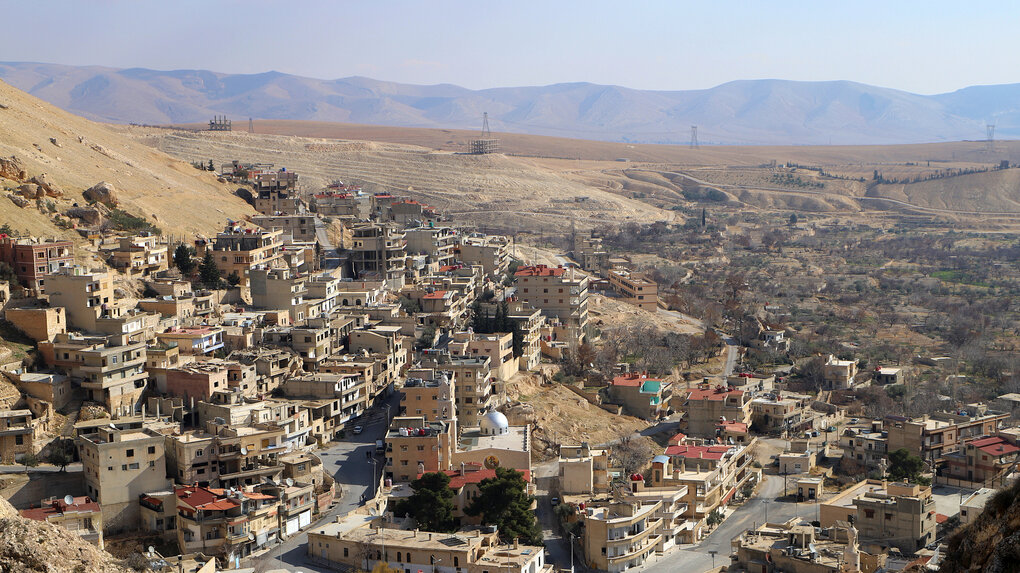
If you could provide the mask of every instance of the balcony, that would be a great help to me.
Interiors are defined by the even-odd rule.
[[[654,547],[658,544],[661,536],[657,534],[648,537],[644,542],[630,548],[627,552],[613,556],[607,556],[607,559],[611,564],[622,560],[634,558],[643,552]]]

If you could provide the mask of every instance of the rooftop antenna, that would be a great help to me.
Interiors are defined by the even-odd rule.
[[[986,124],[986,151],[990,152],[994,151],[994,138],[995,124]]]
[[[691,125],[690,143],[689,146],[691,149],[695,149],[699,148],[698,135],[697,136],[698,125]]]

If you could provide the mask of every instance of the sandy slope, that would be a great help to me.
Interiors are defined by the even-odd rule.
[[[81,191],[101,181],[112,183],[118,191],[122,209],[137,215],[154,218],[159,226],[168,231],[178,233],[213,233],[229,218],[237,219],[254,212],[247,204],[232,194],[234,187],[217,182],[213,175],[196,170],[192,166],[114,132],[103,125],[75,116],[0,82],[0,157],[16,156],[23,161],[30,177],[44,172],[63,188],[65,201],[56,206],[62,210],[75,201],[82,202]],[[48,218],[33,207],[19,208],[6,198],[0,198],[0,220],[11,223],[17,228],[40,234],[60,234]],[[16,188],[17,182],[0,179],[0,187]]]

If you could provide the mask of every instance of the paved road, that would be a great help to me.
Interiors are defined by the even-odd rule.
[[[31,474],[36,473],[59,473],[61,470],[59,466],[45,465],[40,465],[35,467],[27,468],[27,473]],[[0,474],[22,474],[26,473],[26,468],[24,465],[16,464],[9,466],[0,466]],[[66,465],[66,472],[79,472],[83,471],[83,465],[79,462]]]
[[[347,514],[362,504],[362,495],[372,496],[383,468],[384,458],[370,455],[375,451],[375,441],[383,437],[387,426],[385,408],[381,407],[372,410],[363,416],[363,433],[356,436],[350,435],[325,450],[315,452],[322,459],[324,467],[333,469],[333,475],[342,491],[340,502],[316,523],[333,521],[337,516]],[[307,533],[303,532],[280,544],[268,552],[248,560],[246,565],[262,571],[282,571],[327,572],[332,571],[306,563]],[[391,415],[396,413],[400,395],[391,396]],[[375,466],[369,459],[376,459]]]
[[[766,518],[771,522],[781,522],[796,517],[814,520],[817,510],[817,504],[795,503],[776,501],[784,492],[783,475],[764,475],[762,485],[757,496],[749,500],[737,509],[720,525],[700,543],[686,545],[653,561],[647,566],[638,570],[650,573],[669,573],[684,572],[699,573],[713,568],[713,559],[709,551],[716,551],[714,566],[730,565],[731,541],[745,530],[765,522]]]

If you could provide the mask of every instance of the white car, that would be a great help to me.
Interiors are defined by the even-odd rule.
[[[358,426],[354,426],[353,430],[353,434],[357,435],[362,433],[363,431],[363,427],[359,425]]]

